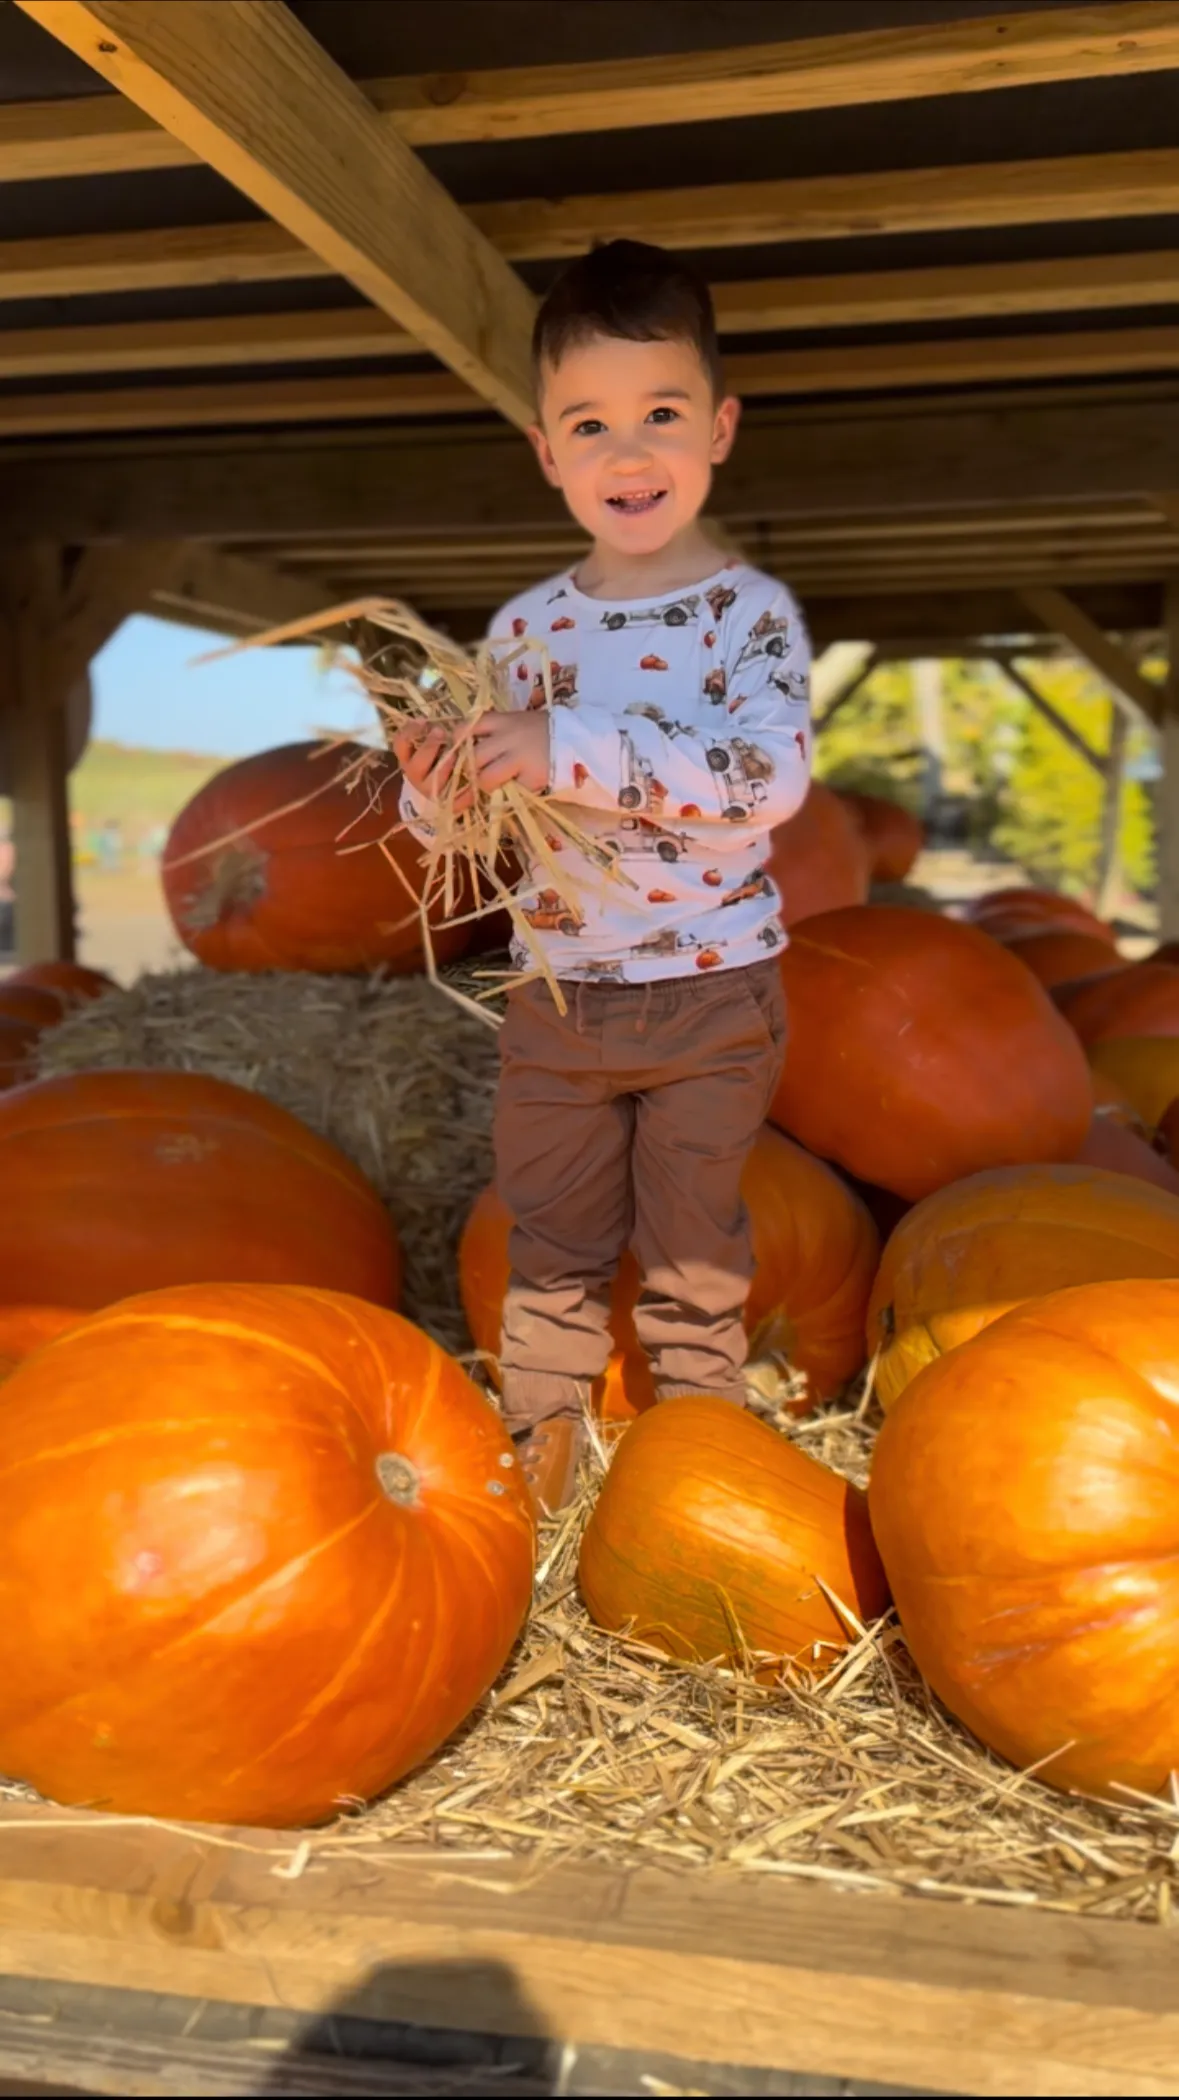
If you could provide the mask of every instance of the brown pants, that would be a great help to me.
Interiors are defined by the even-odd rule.
[[[780,1072],[787,1030],[779,969],[769,962],[707,978],[678,978],[644,985],[564,984],[570,1012],[560,1017],[547,986],[531,984],[512,994],[501,1038],[502,1063],[495,1128],[498,1189],[516,1221],[510,1242],[512,1274],[504,1311],[501,1353],[505,1418],[514,1428],[577,1409],[609,1359],[609,1292],[621,1253],[632,1244],[645,1283],[634,1321],[660,1398],[703,1391],[743,1402],[741,1371],[747,1354],[742,1315],[752,1272],[752,1254],[740,1183],[746,1156],[770,1105]]]

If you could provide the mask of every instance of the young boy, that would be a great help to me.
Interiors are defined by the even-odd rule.
[[[553,708],[546,708],[540,647],[510,665],[520,712],[485,714],[473,729],[480,784],[488,790],[513,779],[562,803],[608,852],[628,883],[607,880],[571,852],[566,893],[540,868],[527,871],[519,904],[567,997],[563,1017],[543,981],[512,993],[504,1028],[495,1140],[499,1192],[515,1218],[501,1348],[503,1411],[537,1504],[550,1513],[571,1499],[583,1433],[583,1405],[609,1357],[609,1290],[622,1251],[632,1244],[645,1280],[635,1322],[661,1399],[707,1392],[744,1405],[742,1313],[753,1266],[740,1175],[778,1081],[787,1028],[776,953],[784,944],[777,893],[762,864],[769,831],[801,806],[809,780],[808,639],[798,607],[780,582],[720,553],[699,522],[715,466],[731,452],[740,404],[724,394],[708,288],[676,257],[644,244],[617,240],[571,265],[542,303],[533,339],[539,417],[530,434],[543,470],[594,543],[582,561],[511,600],[491,626],[505,656],[530,636],[549,650]],[[399,738],[407,822],[428,827],[430,792],[449,766],[447,733],[437,728]]]

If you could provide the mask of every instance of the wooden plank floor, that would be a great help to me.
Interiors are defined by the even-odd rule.
[[[931,1900],[856,1896],[778,1877],[564,1866],[539,1873],[522,1863],[419,1853],[375,1860],[362,1844],[285,1879],[293,1847],[287,1833],[196,1832],[10,1808],[0,1818],[0,1973],[33,1979],[148,1990],[334,2018],[403,2022],[435,2030],[521,2038],[559,2047],[633,2049],[695,2061],[978,2094],[1173,2094],[1179,2085],[1179,1943],[1164,1929]]]

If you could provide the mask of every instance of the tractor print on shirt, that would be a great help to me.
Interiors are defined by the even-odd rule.
[[[645,810],[648,817],[657,820],[662,813],[667,797],[668,790],[655,774],[652,763],[638,751],[631,737],[624,731],[619,731],[622,774],[618,796],[618,807],[628,811]]]
[[[522,904],[520,908],[522,916],[535,931],[542,932],[554,931],[566,937],[573,937],[580,934],[585,924],[584,915],[550,887],[539,891],[531,904]]]
[[[628,858],[654,856],[667,863],[674,863],[691,850],[692,842],[686,833],[671,833],[644,816],[622,816],[613,832],[599,841],[603,851],[613,860],[624,860]]]
[[[764,656],[781,657],[785,655],[792,624],[788,617],[776,616],[768,610],[759,617],[751,629],[737,660],[737,667]]]
[[[629,627],[659,625],[675,628],[687,626],[696,613],[701,603],[700,595],[691,595],[664,605],[626,611],[616,607],[602,615],[601,625],[611,632],[617,632]]]
[[[706,753],[707,762],[715,778],[722,805],[722,816],[732,822],[745,822],[759,803],[767,799],[768,783],[776,777],[773,762],[761,747],[742,738],[733,738],[730,743],[709,748]]]
[[[576,704],[578,669],[576,664],[563,664],[554,661],[548,666],[553,706],[571,706]],[[543,709],[547,704],[543,671],[537,669],[526,704],[529,710]]]
[[[561,977],[590,981],[618,982],[624,980],[624,964],[619,960],[595,959],[561,964]]]
[[[772,677],[771,684],[793,706],[807,706],[809,697],[809,679],[807,671],[796,668]]]
[[[720,900],[721,908],[733,906],[745,900],[762,897],[773,898],[775,894],[773,885],[763,868],[757,867]]]
[[[724,585],[714,585],[703,595],[714,619],[719,621],[724,613],[736,600],[737,592],[733,587]]]
[[[725,701],[727,694],[727,675],[723,666],[717,666],[706,674],[703,683],[703,694],[712,704],[719,705]]]
[[[669,958],[688,953],[695,953],[696,966],[702,968],[715,967],[720,958],[719,951],[728,944],[709,939],[703,941],[692,933],[678,931],[674,928],[666,928],[647,936],[628,950],[635,959]]]

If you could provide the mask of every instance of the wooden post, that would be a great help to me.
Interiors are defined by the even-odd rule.
[[[10,557],[0,572],[0,712],[13,810],[16,960],[73,959],[75,930],[68,800],[68,767],[65,710],[66,690],[54,652],[52,618],[60,603],[60,550],[43,544]]]
[[[1164,694],[1161,744],[1162,776],[1157,785],[1156,812],[1158,871],[1159,934],[1162,940],[1179,938],[1179,582],[1172,580],[1167,591],[1165,622],[1168,641],[1169,669]]]
[[[1099,846],[1094,880],[1095,908],[1100,916],[1109,917],[1116,907],[1121,875],[1119,850],[1122,812],[1125,758],[1130,726],[1127,714],[1115,701],[1111,701],[1109,740],[1103,765],[1104,787],[1101,813]]]
[[[942,675],[940,661],[934,657],[915,660],[912,667],[913,695],[917,717],[918,735],[924,758],[923,813],[930,832],[935,831],[943,790],[946,751],[942,705]]]

